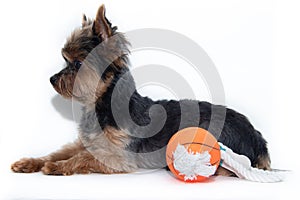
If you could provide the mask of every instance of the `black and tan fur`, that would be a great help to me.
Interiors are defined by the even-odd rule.
[[[15,172],[23,172],[27,173],[41,171],[45,174],[54,175],[70,175],[76,173],[126,173],[135,171],[139,168],[161,168],[166,166],[165,159],[165,148],[171,136],[180,129],[193,126],[209,129],[216,137],[221,133],[218,140],[240,154],[246,155],[251,161],[252,166],[264,169],[270,169],[270,160],[266,143],[262,136],[250,123],[245,116],[225,107],[204,102],[192,100],[169,101],[165,100],[154,101],[147,97],[141,96],[136,89],[134,80],[129,71],[128,65],[129,43],[122,33],[117,32],[117,28],[112,26],[105,16],[105,9],[103,5],[99,8],[95,21],[83,16],[82,26],[72,33],[62,50],[62,54],[66,62],[66,66],[63,70],[51,77],[51,82],[56,91],[64,97],[79,101],[83,106],[83,113],[79,128],[79,139],[73,143],[65,146],[60,150],[44,157],[38,158],[25,158],[14,163],[10,168]],[[160,122],[162,114],[160,110],[152,110],[150,119],[149,109],[154,105],[163,107],[167,118],[163,126],[156,134],[152,135],[151,130],[139,129],[132,125],[132,121],[137,125],[143,127],[152,122]],[[225,124],[218,124],[218,111],[217,118],[212,119],[212,109],[225,111]],[[127,100],[130,117],[122,108]],[[220,168],[217,174],[232,175],[225,170]],[[184,122],[180,121],[182,114],[189,117]],[[199,112],[194,112],[195,104]],[[116,108],[114,113],[112,107]]]

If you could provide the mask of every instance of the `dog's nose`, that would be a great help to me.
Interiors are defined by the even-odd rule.
[[[57,75],[53,75],[50,79],[51,84],[54,85],[55,85],[58,79],[58,76]]]

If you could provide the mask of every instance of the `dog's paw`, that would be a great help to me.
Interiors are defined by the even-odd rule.
[[[72,171],[68,170],[66,170],[64,166],[64,162],[60,161],[61,162],[46,162],[44,166],[41,170],[45,175],[63,175],[67,176],[68,175],[72,175],[73,173]]]
[[[28,158],[24,158],[16,162],[11,165],[11,169],[13,172],[22,173],[31,173],[40,171],[43,165],[43,161],[40,159]]]

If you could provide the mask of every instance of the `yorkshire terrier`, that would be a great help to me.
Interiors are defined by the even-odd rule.
[[[256,130],[244,115],[220,105],[216,105],[206,102],[191,100],[164,100],[154,101],[150,98],[141,96],[136,89],[135,82],[129,71],[129,62],[128,58],[130,45],[123,34],[117,31],[117,27],[113,26],[105,15],[105,8],[103,4],[98,10],[95,20],[90,19],[83,15],[82,26],[73,32],[62,49],[62,54],[67,66],[49,79],[56,91],[63,97],[76,100],[84,106],[79,127],[79,139],[72,143],[66,145],[59,150],[46,156],[37,158],[24,158],[12,164],[11,168],[13,172],[29,173],[41,171],[48,175],[65,175],[95,173],[103,173],[108,174],[133,172],[141,168],[149,169],[166,167],[165,154],[165,148],[169,140],[178,130],[188,127],[200,127],[210,131],[221,142],[237,153],[247,156],[250,160],[253,167],[270,170],[270,159],[266,142],[260,132]],[[220,167],[216,174],[231,176],[230,172]]]

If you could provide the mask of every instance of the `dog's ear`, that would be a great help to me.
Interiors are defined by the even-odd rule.
[[[94,34],[95,34],[102,38],[102,40],[105,40],[112,35],[112,29],[111,24],[107,19],[105,15],[105,6],[102,4],[99,8],[97,13],[96,18],[93,24],[93,30]]]
[[[82,21],[82,28],[83,28],[92,24],[92,20],[89,18],[87,18],[85,14],[83,14]]]
[[[82,27],[86,26],[88,21],[87,22],[87,18],[85,14],[83,14],[82,21]]]

